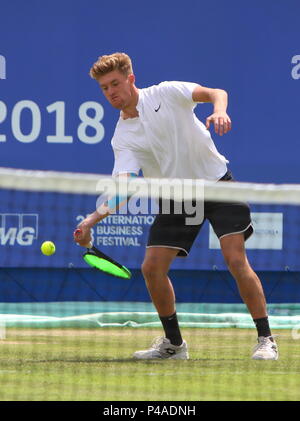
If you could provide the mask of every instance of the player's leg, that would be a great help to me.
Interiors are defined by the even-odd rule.
[[[226,262],[230,271],[235,279],[237,283],[241,297],[247,306],[256,326],[258,334],[258,340],[260,348],[252,357],[259,359],[277,359],[278,355],[274,340],[270,330],[265,297],[260,279],[249,264],[245,250],[245,242],[251,235],[253,231],[250,214],[250,207],[245,203],[239,202],[215,203],[208,205],[208,218],[214,229],[220,241],[221,248]]]
[[[150,295],[153,303],[156,308],[164,329],[165,337],[154,343],[149,349],[135,352],[134,357],[140,359],[169,358],[174,359],[187,359],[188,355],[186,342],[182,338],[176,314],[175,299],[175,295],[173,287],[168,275],[169,270],[171,263],[178,253],[178,249],[163,247],[150,247],[146,249],[145,258],[142,267],[142,272]]]
[[[149,350],[137,352],[133,355],[137,358],[162,358],[187,359],[188,355],[186,342],[182,338],[177,318],[175,303],[175,293],[171,281],[168,276],[169,269],[173,259],[177,256],[186,257],[201,227],[202,226],[190,226],[186,225],[186,215],[182,214],[164,214],[162,213],[157,215],[153,224],[151,227],[144,261],[142,265],[142,270],[149,293],[160,318],[165,334],[165,338]]]
[[[142,272],[150,295],[153,303],[158,313],[164,329],[166,338],[170,340],[171,344],[178,346],[183,342],[176,313],[175,298],[175,294],[172,283],[168,276],[169,269],[172,261],[178,255],[178,250],[165,247],[152,247],[147,248],[144,261],[142,265]]]
[[[179,250],[165,247],[150,247],[146,249],[144,261],[142,265],[142,271],[149,293],[158,313],[162,317],[166,317],[172,315],[175,311],[175,295],[173,287],[168,275],[169,269],[172,262],[178,253]]]
[[[246,256],[244,234],[240,233],[229,235],[220,238],[220,243],[223,255],[229,270],[235,279],[242,299],[247,306],[251,315],[254,320],[267,317],[266,301],[261,282],[257,275],[250,265]],[[270,336],[270,331],[265,332],[269,334],[265,336]]]
[[[142,351],[137,351],[134,355],[135,358],[146,359],[159,358],[188,359],[187,344],[182,338],[177,318],[175,303],[175,294],[171,281],[168,276],[170,266],[174,258],[178,256],[182,257],[186,257],[202,225],[186,225],[186,218],[191,216],[183,213],[179,214],[173,211],[175,203],[171,203],[171,211],[167,214],[163,213],[160,202],[160,211],[151,227],[144,261],[142,266],[142,270],[149,293],[160,318],[166,336],[148,350]]]
[[[264,360],[269,359],[274,360],[278,360],[278,351],[277,346],[271,334],[269,324],[265,297],[261,282],[259,278],[250,265],[246,256],[244,235],[240,233],[225,236],[220,239],[221,248],[226,262],[230,271],[237,283],[241,297],[247,306],[256,326],[258,334],[258,344],[255,348],[251,358]]]

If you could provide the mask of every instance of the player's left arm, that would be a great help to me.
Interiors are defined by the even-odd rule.
[[[207,129],[209,128],[211,123],[214,124],[215,132],[220,135],[226,134],[231,128],[231,120],[226,111],[228,104],[228,95],[226,91],[221,89],[215,89],[197,85],[192,94],[192,98],[194,102],[209,102],[213,104],[214,108],[213,114],[210,115],[206,120],[206,125]]]

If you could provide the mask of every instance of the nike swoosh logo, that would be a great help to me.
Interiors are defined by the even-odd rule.
[[[157,112],[158,112],[161,106],[161,104],[159,104],[158,108],[154,109],[156,113]]]

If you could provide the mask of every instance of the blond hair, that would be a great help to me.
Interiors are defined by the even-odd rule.
[[[126,54],[117,52],[110,55],[104,55],[99,57],[97,61],[92,66],[89,73],[91,77],[97,80],[102,76],[112,71],[117,70],[126,76],[133,73],[132,64],[130,57]]]

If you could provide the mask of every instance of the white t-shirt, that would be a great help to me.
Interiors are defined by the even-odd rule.
[[[227,159],[218,152],[211,137],[210,133],[194,113],[194,109],[197,104],[192,100],[192,94],[197,84],[188,82],[174,82],[165,82],[143,89],[139,89],[139,97],[137,107],[139,117],[125,120],[119,117],[111,143],[114,151],[115,159],[113,175],[130,172],[138,174],[141,169],[144,177],[200,179],[215,181],[221,178],[227,171]]]

